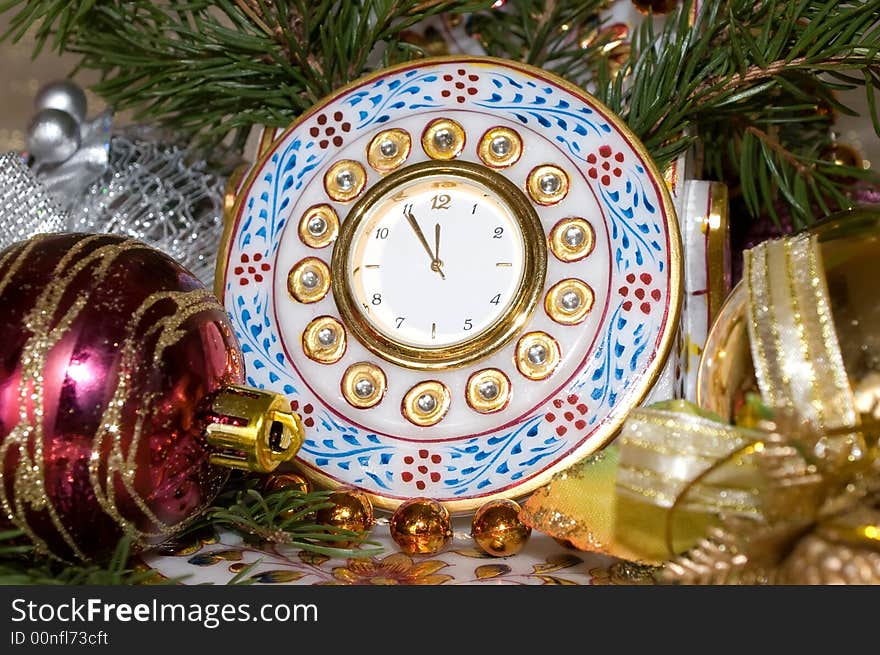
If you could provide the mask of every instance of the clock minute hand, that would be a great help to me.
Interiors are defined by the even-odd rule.
[[[431,268],[440,274],[441,278],[445,280],[445,275],[443,271],[443,263],[439,256],[440,239],[441,227],[439,223],[435,223],[435,246],[433,259]]]
[[[404,215],[431,260],[431,266],[432,270],[437,270],[443,277],[443,273],[439,269],[435,268],[435,263],[436,259],[427,241],[412,212],[408,211],[404,211]]]

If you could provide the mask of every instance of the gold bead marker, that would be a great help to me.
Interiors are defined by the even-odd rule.
[[[546,164],[534,168],[529,174],[526,185],[529,196],[538,204],[546,206],[555,205],[565,198],[569,189],[569,179],[567,174],[556,165]]]
[[[468,380],[466,387],[466,399],[468,404],[474,411],[484,414],[497,412],[506,408],[509,403],[511,392],[511,386],[510,381],[506,374],[497,369],[483,369],[472,374]]]
[[[287,283],[288,291],[292,298],[298,302],[306,304],[317,302],[324,298],[329,290],[331,282],[330,269],[324,261],[314,257],[306,257],[292,267],[288,275]]]
[[[523,149],[522,139],[517,132],[507,127],[498,126],[488,129],[481,138],[478,148],[478,154],[483,163],[492,168],[500,169],[512,166],[520,159]]]
[[[319,204],[311,207],[305,211],[300,221],[298,231],[300,239],[304,244],[312,248],[323,248],[331,244],[337,237],[339,230],[339,219],[334,209],[329,204]]]
[[[575,325],[582,322],[592,309],[594,302],[594,294],[589,285],[578,279],[570,278],[561,281],[552,287],[546,294],[544,304],[545,311],[552,320],[563,325]]]
[[[362,164],[353,160],[341,160],[331,166],[324,176],[324,185],[327,195],[335,201],[346,202],[353,200],[363,191],[366,183],[366,172]]]
[[[531,527],[524,524],[520,517],[521,507],[515,501],[504,499],[487,502],[475,513],[472,522],[471,536],[480,548],[486,553],[494,557],[505,557],[513,555],[523,549],[531,534]]]
[[[320,316],[311,321],[303,332],[302,339],[302,345],[305,355],[314,361],[324,364],[333,364],[340,360],[346,351],[347,343],[346,333],[342,323],[332,316]]]
[[[595,247],[595,233],[591,224],[583,218],[572,217],[563,219],[554,226],[548,239],[550,249],[556,258],[567,263],[579,261],[590,255]]]
[[[386,391],[387,384],[385,375],[381,368],[369,362],[361,362],[350,366],[343,375],[341,383],[341,390],[344,397],[349,404],[358,409],[365,409],[373,407],[382,401]]]
[[[380,132],[373,138],[367,148],[367,159],[370,166],[379,172],[384,173],[394,170],[401,166],[411,154],[412,140],[408,132],[396,128]]]
[[[274,471],[279,464],[293,459],[303,442],[304,434],[300,417],[292,411],[289,401],[282,395],[250,388],[230,385],[215,393],[205,414],[207,422],[206,439],[213,450],[208,459],[212,464],[254,472],[267,473]]]
[[[543,380],[550,376],[559,364],[561,357],[560,347],[555,339],[545,332],[536,331],[527,333],[521,337],[517,344],[516,349],[515,361],[517,368],[522,375],[531,380]]]
[[[451,400],[449,389],[442,383],[434,380],[430,380],[418,384],[411,388],[404,397],[401,406],[401,412],[405,418],[417,426],[424,427],[435,425],[443,419],[448,411]]]
[[[460,124],[450,119],[441,118],[431,121],[423,132],[421,140],[423,149],[430,158],[436,160],[450,160],[460,156],[466,141],[466,133]]]

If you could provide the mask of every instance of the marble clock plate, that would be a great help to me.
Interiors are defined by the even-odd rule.
[[[424,495],[442,500],[455,512],[475,508],[494,496],[519,497],[547,482],[550,476],[610,441],[629,410],[643,399],[661,370],[675,336],[680,303],[681,256],[677,224],[664,182],[640,143],[614,115],[587,94],[538,69],[477,56],[417,61],[367,77],[325,99],[278,137],[244,183],[226,235],[218,273],[218,291],[230,315],[245,358],[249,384],[285,393],[302,416],[307,434],[298,458],[308,474],[326,484],[356,486],[368,492],[379,506],[391,509],[405,499]],[[595,298],[592,310],[579,325],[560,325],[539,303],[524,329],[549,333],[560,346],[561,362],[549,378],[533,382],[518,372],[515,359],[516,339],[482,361],[450,371],[418,371],[385,362],[351,337],[341,360],[328,366],[304,355],[302,337],[306,325],[318,316],[340,316],[331,291],[319,302],[300,304],[287,293],[287,272],[305,257],[317,257],[330,266],[332,247],[311,248],[301,239],[298,226],[306,209],[322,202],[332,205],[342,222],[353,203],[328,199],[323,175],[335,163],[348,158],[364,165],[367,189],[385,176],[369,165],[366,151],[374,135],[393,126],[411,135],[412,148],[404,165],[429,160],[420,138],[430,121],[450,117],[463,127],[467,139],[458,160],[480,163],[480,137],[493,127],[509,127],[521,137],[524,151],[518,162],[500,172],[526,192],[528,174],[538,165],[551,164],[563,169],[571,182],[567,196],[555,205],[534,205],[547,235],[559,221],[572,216],[587,220],[596,242],[589,256],[569,263],[549,254],[544,292],[563,278],[578,278],[591,287]],[[449,388],[453,399],[444,420],[431,427],[416,427],[401,415],[401,401],[407,390],[425,379],[437,379]],[[380,365],[388,379],[384,400],[373,409],[356,409],[347,403],[339,387],[343,370],[360,361]],[[511,401],[504,410],[491,414],[476,413],[463,398],[466,381],[475,370],[487,367],[501,369],[512,383]]]

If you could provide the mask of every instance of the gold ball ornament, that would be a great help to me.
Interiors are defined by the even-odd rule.
[[[502,499],[488,502],[479,509],[473,517],[471,534],[474,540],[481,549],[488,554],[495,557],[506,557],[515,554],[521,550],[528,540],[531,533],[531,528],[523,523],[519,517],[520,507],[515,501]]]
[[[452,538],[451,518],[448,511],[443,505],[433,499],[423,498],[413,498],[401,504],[391,518],[389,527],[391,535],[402,551],[409,554],[434,554],[443,549]]]
[[[271,493],[283,490],[291,490],[300,492],[304,494],[311,492],[311,486],[308,480],[303,476],[297,473],[282,473],[268,476],[264,486],[265,493]]]
[[[359,490],[344,488],[331,493],[328,500],[333,505],[320,510],[316,514],[316,523],[357,533],[364,533],[370,530],[374,523],[374,517],[372,504],[368,496]],[[345,547],[351,543],[337,542],[333,545]]]
[[[880,257],[880,208],[861,207],[833,215],[812,229],[820,243],[829,292],[832,316],[849,382],[854,391],[857,410],[863,414],[873,414],[880,419],[880,304],[876,291],[876,263]],[[698,371],[697,388],[697,401],[700,406],[731,421],[742,414],[747,394],[758,390],[751,354],[747,325],[747,289],[741,282],[733,291],[722,308],[709,334]]]

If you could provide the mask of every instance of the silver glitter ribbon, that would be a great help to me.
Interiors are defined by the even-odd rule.
[[[55,232],[65,230],[69,219],[60,205],[33,174],[18,153],[10,152],[0,155],[0,249],[4,249],[14,243],[41,233]]]

